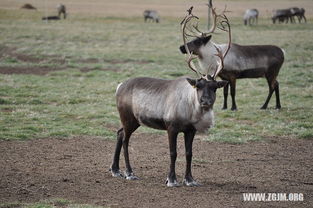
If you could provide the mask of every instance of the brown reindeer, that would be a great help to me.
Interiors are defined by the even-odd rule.
[[[194,137],[197,131],[204,131],[213,126],[214,120],[213,107],[216,97],[216,90],[226,85],[227,81],[216,81],[216,77],[223,69],[223,62],[227,52],[222,53],[219,49],[217,55],[218,59],[217,68],[214,69],[214,75],[201,74],[200,79],[180,78],[173,80],[167,80],[144,77],[129,79],[118,86],[116,93],[117,108],[121,119],[122,127],[117,133],[117,142],[113,159],[110,171],[114,177],[124,177],[120,170],[119,165],[120,153],[123,146],[126,166],[125,178],[131,180],[138,179],[133,173],[130,163],[128,150],[129,140],[132,134],[139,126],[143,125],[157,129],[166,130],[168,135],[170,154],[170,169],[166,182],[168,187],[174,187],[178,185],[175,169],[175,164],[177,156],[177,137],[180,132],[184,133],[186,156],[186,171],[183,183],[188,186],[198,186],[198,183],[194,180],[191,172],[192,150],[192,145]],[[182,29],[185,44],[185,33],[186,25],[193,17],[191,8],[188,14],[182,23]],[[195,58],[189,52],[186,44],[185,46],[189,54],[187,62],[190,69],[199,74],[199,71],[193,66],[192,61]]]
[[[244,46],[232,43],[227,56],[224,61],[224,69],[219,75],[220,78],[229,82],[224,88],[224,102],[223,109],[227,109],[227,101],[229,85],[232,99],[232,105],[231,110],[237,110],[237,106],[235,101],[236,85],[236,80],[243,78],[254,78],[265,77],[267,80],[269,88],[269,92],[265,102],[261,109],[266,109],[273,93],[275,90],[276,100],[276,108],[279,109],[281,108],[279,93],[279,85],[277,78],[280,69],[284,61],[284,53],[279,47],[271,45],[252,45]],[[203,71],[209,71],[216,62],[216,58],[211,54],[215,54],[218,48],[223,51],[228,50],[229,44],[217,44],[211,41],[211,34],[217,27],[216,20],[218,16],[216,14],[213,8],[211,13],[215,15],[211,30],[207,32],[202,32],[196,27],[198,26],[188,27],[192,29],[189,36],[197,37],[195,39],[187,43],[187,51],[185,45],[180,46],[181,53],[189,53],[188,50],[198,57],[199,63]],[[219,28],[223,29],[222,24]]]

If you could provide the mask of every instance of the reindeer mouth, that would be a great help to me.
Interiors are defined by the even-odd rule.
[[[202,109],[207,111],[208,110],[211,108],[211,105],[206,104],[202,104],[200,105]]]

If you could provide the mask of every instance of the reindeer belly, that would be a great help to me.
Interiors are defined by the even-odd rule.
[[[245,78],[257,78],[264,77],[265,75],[266,70],[262,67],[263,68],[256,68],[244,69],[236,71],[232,70],[228,70],[226,69],[219,74],[219,75],[222,79],[229,80],[233,79],[234,78],[238,79]]]
[[[250,69],[246,69],[241,71],[237,74],[237,78],[255,78],[264,77],[265,75],[265,69],[263,68],[254,68]]]
[[[147,117],[143,115],[141,117],[140,115],[138,119],[140,124],[148,127],[156,129],[165,130],[166,128],[166,126],[164,120],[159,118],[155,118]]]

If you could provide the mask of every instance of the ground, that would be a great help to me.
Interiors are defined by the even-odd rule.
[[[0,203],[21,201],[26,202],[35,202],[43,199],[63,198],[80,203],[84,203],[114,207],[271,207],[310,207],[313,202],[313,185],[312,181],[313,165],[313,143],[309,140],[282,138],[269,138],[263,142],[253,142],[239,145],[211,142],[205,142],[198,138],[194,141],[194,148],[193,175],[202,186],[193,188],[187,187],[167,188],[165,182],[169,164],[169,159],[167,139],[165,134],[159,134],[135,133],[131,140],[130,155],[134,170],[140,181],[129,181],[118,178],[113,178],[108,170],[111,162],[115,141],[89,137],[80,137],[64,139],[50,138],[21,141],[0,141],[0,165],[2,169],[0,173]],[[243,202],[242,194],[247,192],[258,193],[304,193],[304,202]],[[179,138],[178,150],[177,173],[180,181],[182,180],[185,164],[183,139]],[[121,167],[124,171],[124,163],[122,159]]]

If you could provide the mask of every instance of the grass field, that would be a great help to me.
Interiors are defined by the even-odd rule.
[[[14,71],[33,70],[35,74],[0,74],[0,139],[26,139],[48,137],[68,137],[78,135],[90,135],[113,139],[119,124],[118,114],[116,110],[114,94],[117,84],[130,77],[147,76],[171,79],[184,75],[194,76],[188,69],[184,61],[184,56],[179,53],[178,48],[182,42],[179,25],[180,19],[171,17],[163,18],[162,24],[145,24],[141,17],[125,18],[112,17],[74,16],[65,21],[47,23],[40,21],[41,12],[15,10],[1,10],[0,22],[1,36],[0,40],[1,50],[0,68]],[[267,19],[261,19],[259,26],[244,27],[239,18],[232,17],[231,22],[234,42],[241,44],[275,44],[286,50],[286,58],[278,79],[280,81],[282,109],[278,111],[272,108],[276,99],[272,99],[268,110],[258,110],[266,98],[268,89],[265,79],[246,79],[238,81],[237,94],[238,112],[220,111],[222,100],[222,89],[218,93],[218,97],[215,105],[216,119],[216,127],[204,139],[234,142],[242,142],[250,140],[261,140],[267,137],[292,137],[309,139],[313,137],[312,95],[313,67],[312,55],[313,43],[313,26],[310,20],[307,24],[288,24],[274,25],[269,23]],[[215,42],[223,42],[222,38],[214,37]],[[43,70],[49,70],[43,75],[37,75]],[[143,131],[152,131],[145,128]]]

